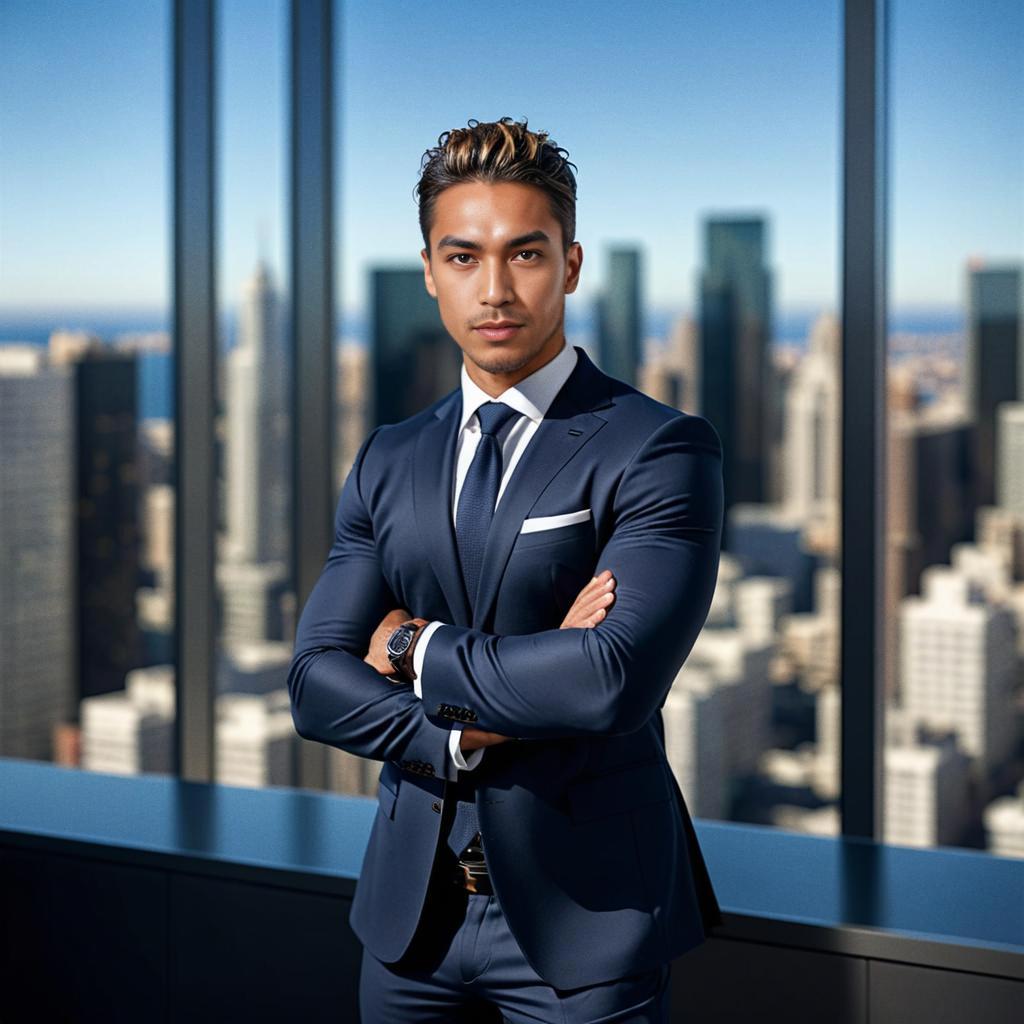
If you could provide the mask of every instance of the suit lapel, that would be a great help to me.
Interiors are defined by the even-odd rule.
[[[435,417],[417,434],[413,462],[413,510],[420,538],[453,617],[453,625],[470,626],[470,611],[460,567],[451,511],[452,487],[456,441],[462,405],[461,389],[456,389],[435,411]]]

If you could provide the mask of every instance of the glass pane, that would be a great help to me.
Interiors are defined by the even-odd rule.
[[[668,756],[693,815],[757,822],[816,832],[838,831],[838,319],[840,3],[647,4],[641,20],[617,3],[589,4],[586,20],[570,4],[530,8],[459,3],[430,6],[338,5],[339,202],[340,206],[339,490],[362,440],[375,425],[404,419],[460,385],[461,351],[445,331],[424,283],[414,188],[423,154],[445,130],[509,115],[551,135],[578,168],[577,239],[585,250],[580,287],[566,298],[565,337],[606,371],[674,407],[707,416],[725,444],[728,516],[717,591],[706,626],[678,675],[663,711]],[[499,74],[467,71],[464,26],[471,22],[481,38],[543,39],[547,60]],[[332,751],[345,766],[338,785],[374,794],[380,763],[358,766],[342,751]]]
[[[0,4],[0,627],[0,754],[112,773],[171,772],[174,714],[172,357],[169,329],[170,16],[167,3],[106,0],[86,5],[39,1]]]
[[[892,163],[890,260],[887,634],[888,691],[884,805],[885,840],[903,845],[973,847],[1004,855],[1024,855],[1024,767],[1019,693],[1024,634],[1024,234],[1024,10],[1014,1],[958,6],[927,0],[894,0],[892,27]]]
[[[287,3],[283,0],[226,0],[217,6],[218,102],[218,291],[221,337],[219,355],[217,437],[220,495],[220,521],[216,581],[219,623],[216,689],[215,779],[236,786],[293,785],[296,737],[285,680],[294,638],[294,596],[290,574],[290,383],[284,226],[286,222]]]

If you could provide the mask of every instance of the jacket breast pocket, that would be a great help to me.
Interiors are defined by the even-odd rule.
[[[628,765],[603,774],[578,779],[569,784],[566,790],[569,814],[573,821],[578,823],[616,814],[621,814],[643,806],[668,800],[674,795],[667,774],[670,769],[666,763],[656,760]]]
[[[524,520],[514,545],[514,550],[518,551],[555,545],[580,546],[593,545],[595,540],[594,523],[590,507],[575,511],[548,516],[530,517]]]

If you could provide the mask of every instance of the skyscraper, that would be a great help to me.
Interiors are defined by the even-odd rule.
[[[370,328],[374,361],[373,379],[374,407],[370,412],[369,425],[398,422],[418,412],[459,385],[462,356],[461,350],[443,326],[435,299],[426,291],[422,269],[396,269],[376,268],[371,271],[370,306],[372,313]]]
[[[817,522],[832,525],[838,520],[839,484],[839,375],[840,371],[839,324],[834,314],[821,314],[811,328],[808,353],[796,368],[785,398],[785,459],[783,463],[784,497],[787,508],[810,524]]]
[[[1000,507],[1015,514],[1024,525],[1024,402],[1002,404],[997,410],[997,446],[998,470],[996,482],[997,502]]]
[[[288,559],[288,503],[289,487],[287,373],[278,297],[267,266],[260,264],[246,283],[241,310],[238,343],[227,355],[227,414],[226,465],[228,557],[229,562],[257,564]]]
[[[770,441],[776,430],[768,411],[773,407],[766,392],[770,381],[769,347],[771,335],[771,277],[765,263],[766,223],[764,217],[710,217],[704,224],[705,247],[704,266],[700,276],[701,413],[715,426],[722,441],[725,509],[738,502],[765,502],[768,498]],[[723,545],[728,546],[728,517]]]
[[[53,727],[72,718],[75,708],[75,533],[73,379],[67,368],[46,366],[44,353],[31,345],[0,345],[0,505],[3,521],[3,540],[0,551],[0,756],[51,761]]]
[[[597,327],[599,360],[601,371],[636,386],[638,378],[638,369],[642,356],[642,333],[641,254],[637,248],[611,248],[608,253],[607,274],[603,291],[597,303]]]
[[[135,611],[135,593],[138,583],[139,549],[137,477],[138,468],[136,356],[132,353],[120,353],[98,345],[73,364],[76,418],[78,566],[78,634],[79,696],[84,697],[123,689],[127,674],[142,664],[143,651]]]
[[[968,318],[965,384],[966,405],[975,429],[973,460],[975,479],[975,507],[993,504],[995,499],[996,420],[998,403],[1024,399],[1024,291],[1022,287],[1022,269],[1019,264],[999,267],[970,266],[968,270]]]
[[[951,566],[932,565],[922,573],[922,595],[905,597],[900,608],[900,663],[901,703],[912,720],[937,728],[954,728],[964,751],[976,761],[976,780],[984,787],[990,772],[1008,761],[1016,740],[1015,720],[1006,710],[1011,707],[1016,665],[1014,613],[1005,604],[992,601],[981,584]]]

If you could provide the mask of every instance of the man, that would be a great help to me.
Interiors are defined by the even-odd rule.
[[[339,498],[332,549],[301,616],[288,682],[298,734],[381,762],[379,801],[351,911],[350,923],[365,947],[358,994],[363,1023],[441,1021],[667,1021],[670,960],[702,942],[720,913],[688,812],[666,759],[660,709],[707,616],[717,576],[723,507],[720,440],[708,420],[667,407],[603,373],[564,336],[564,297],[577,289],[584,251],[575,237],[575,180],[563,151],[523,124],[505,118],[445,133],[425,156],[418,189],[425,285],[463,356],[460,387],[404,422],[376,427],[361,446]]]

